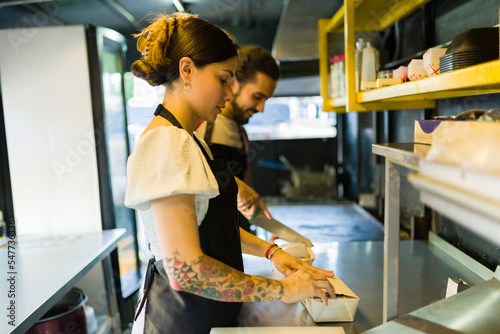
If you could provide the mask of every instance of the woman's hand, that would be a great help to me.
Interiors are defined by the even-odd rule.
[[[328,298],[326,293],[333,297],[335,296],[334,289],[330,282],[323,277],[323,279],[310,274],[303,270],[299,270],[281,281],[283,285],[283,290],[284,294],[281,301],[288,303],[294,303],[312,297],[320,297],[324,305],[328,305]]]
[[[237,202],[238,200],[238,210],[242,213],[244,217],[250,220],[254,214],[256,214],[259,208],[263,211],[267,218],[271,219],[272,218],[266,206],[261,199],[259,194],[255,192],[252,188],[242,181],[239,178],[235,177],[238,187]]]
[[[308,264],[301,260],[292,256],[279,248],[273,255],[271,259],[276,269],[286,276],[290,276],[296,272],[302,270],[311,275],[317,279],[321,278],[326,281],[326,277],[334,277],[333,271],[321,269]]]

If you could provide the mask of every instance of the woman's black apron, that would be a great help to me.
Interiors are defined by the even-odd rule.
[[[236,319],[241,308],[241,303],[221,302],[205,298],[189,293],[176,291],[171,288],[161,259],[155,262],[150,260],[146,276],[144,291],[147,296],[144,333],[180,333],[184,334],[209,333],[212,327],[223,327],[236,326]],[[199,232],[201,247],[204,253],[238,270],[243,271],[243,266],[236,199],[238,189],[232,173],[225,159],[211,160],[198,140],[194,137],[201,149],[217,181],[220,195],[209,200],[209,206],[205,217],[199,227]],[[160,104],[154,114],[165,118],[175,126],[182,128],[180,124],[170,112]]]

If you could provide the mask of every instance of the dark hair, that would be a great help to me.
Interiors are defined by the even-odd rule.
[[[239,56],[235,75],[238,81],[243,84],[253,80],[257,71],[265,74],[277,82],[280,75],[279,68],[276,61],[267,50],[259,46],[245,46],[239,48],[238,51]]]
[[[202,67],[211,63],[221,62],[237,55],[237,51],[231,39],[220,29],[211,23],[194,15],[183,13],[176,13],[171,15],[159,14],[152,23],[141,32],[133,36],[138,38],[137,47],[142,54],[142,59],[135,62],[131,65],[131,70],[134,75],[146,81],[153,86],[173,83],[179,76],[178,64],[181,58],[189,57],[197,67]]]
[[[236,37],[231,33],[224,29],[222,29],[228,36],[231,39],[237,50],[241,47],[240,46],[237,41]]]

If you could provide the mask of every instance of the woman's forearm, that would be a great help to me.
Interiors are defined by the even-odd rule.
[[[171,285],[175,290],[189,292],[207,298],[220,301],[231,302],[253,302],[260,301],[281,300],[283,296],[283,285],[280,281],[253,275],[247,275],[207,255],[201,255],[196,260],[188,262],[180,261],[175,255],[170,258],[164,258],[164,263]]]
[[[242,250],[243,253],[252,255],[257,256],[264,257],[266,250],[270,245],[270,243],[261,239],[250,233],[240,228],[240,234]]]

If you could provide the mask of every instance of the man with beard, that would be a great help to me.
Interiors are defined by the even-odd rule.
[[[204,138],[216,159],[227,159],[234,175],[250,186],[252,185],[249,167],[249,144],[247,135],[243,127],[256,112],[263,112],[265,101],[273,95],[279,78],[279,68],[275,59],[271,56],[270,52],[259,46],[245,46],[238,49],[239,57],[236,70],[235,77],[231,83],[234,98],[222,111],[214,123],[202,122],[195,131]],[[248,221],[240,215],[242,227],[250,232]]]

